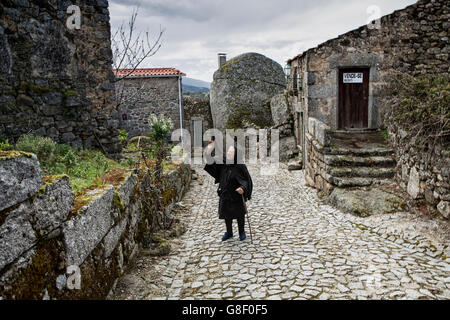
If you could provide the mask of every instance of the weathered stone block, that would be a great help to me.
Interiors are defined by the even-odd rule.
[[[296,141],[295,137],[292,136],[288,137],[280,138],[279,143],[279,151],[280,161],[284,161],[290,159],[289,152],[297,148]]]
[[[48,177],[44,178],[44,184],[39,192],[33,201],[33,215],[35,223],[34,228],[40,235],[44,236],[50,233],[55,229],[61,226],[71,212],[73,205],[73,192],[70,185],[69,178],[66,176],[60,176],[56,177]]]
[[[102,189],[93,190],[84,195],[82,200],[90,202],[84,206],[68,221],[64,224],[63,229],[64,241],[67,253],[66,260],[68,265],[81,265],[86,258],[91,252],[100,242],[110,229],[114,222],[112,214],[113,207],[114,187],[110,185]]]
[[[446,219],[450,218],[450,202],[448,201],[442,201],[438,204],[437,208],[438,210]]]
[[[29,218],[31,213],[32,207],[29,203],[23,203],[16,209],[8,214],[5,221],[0,225],[0,270],[4,268],[8,264],[12,262],[35,244],[37,240],[35,232],[32,227]]]
[[[314,138],[315,134],[315,129],[316,119],[311,117],[310,117],[308,119],[308,131]]]
[[[342,210],[359,216],[366,217],[366,216],[400,212],[405,209],[405,203],[403,199],[397,196],[375,188],[367,191],[357,189],[355,190],[351,190],[336,188],[332,192],[328,201],[333,205]]]
[[[37,192],[41,186],[42,180],[40,165],[36,156],[32,154],[28,154],[23,152],[13,151],[8,151],[6,152],[0,151],[0,211],[15,205],[26,200]]]
[[[410,172],[409,181],[407,187],[407,191],[410,196],[414,199],[415,199],[419,198],[420,194],[420,177],[416,167],[413,167]]]
[[[315,129],[315,136],[318,141],[322,146],[326,146],[328,145],[327,140],[327,131],[331,129],[328,126],[322,122],[317,120],[316,122]]]
[[[105,249],[104,256],[105,258],[109,257],[114,249],[117,245],[120,239],[126,228],[127,224],[127,219],[122,219],[119,223],[119,224],[112,228],[105,237],[103,241],[104,241],[104,245]]]
[[[278,94],[273,97],[270,102],[272,118],[273,121],[276,126],[281,124],[285,122],[289,119],[290,115],[289,108],[287,101],[287,100],[284,94]]]
[[[137,178],[135,174],[130,172],[127,176],[125,180],[118,188],[117,192],[120,197],[123,204],[126,208],[130,203],[130,198],[134,191],[134,188],[137,182]]]
[[[331,98],[335,96],[336,96],[336,86],[320,85],[312,85],[308,87],[308,90],[309,98],[317,99],[318,98]]]

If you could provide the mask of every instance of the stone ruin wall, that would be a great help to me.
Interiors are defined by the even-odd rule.
[[[111,66],[112,60],[108,1],[104,0],[45,1],[7,0],[0,3],[0,135],[9,138],[10,142],[25,133],[51,137],[57,142],[90,148],[100,148],[113,157],[120,156],[121,146],[118,134],[119,118],[115,108],[114,87],[114,77]],[[66,22],[71,15],[66,12],[69,5],[78,5],[81,10],[81,29],[68,29]]]
[[[124,170],[113,184],[93,188],[86,193],[75,198],[67,176],[42,177],[39,163],[35,155],[14,151],[0,153],[0,299],[104,299],[114,286],[119,276],[123,274],[124,268],[135,256],[144,240],[153,232],[152,225],[155,208],[150,212],[144,210],[140,190],[145,187],[148,173],[146,169]],[[177,169],[166,174],[163,179],[164,209],[169,212],[182,197],[189,187],[191,179],[191,168],[183,164]],[[76,286],[76,278],[72,273],[75,269],[79,270],[80,290]]]
[[[292,61],[292,68],[298,68],[298,89],[296,93],[292,80],[289,84],[290,101],[295,106],[294,110],[304,110],[306,114],[306,133],[310,138],[306,138],[306,145],[310,177],[320,176],[324,166],[320,151],[326,143],[326,131],[337,129],[337,112],[338,68],[343,67],[362,66],[371,67],[369,106],[369,126],[375,128],[382,127],[381,100],[380,93],[388,75],[394,70],[414,75],[425,73],[438,73],[450,75],[450,67],[448,61],[450,49],[449,37],[450,17],[450,6],[446,0],[421,0],[415,4],[381,18],[381,29],[374,29],[364,26],[328,41],[306,52]],[[388,128],[391,142],[396,151],[397,167],[397,179],[406,190],[411,183],[418,192],[410,193],[415,198],[426,198],[427,202],[435,206],[444,217],[450,217],[449,206],[450,180],[448,153],[441,147],[432,161],[433,166],[425,166],[423,157],[408,146],[399,144],[399,132],[393,128]],[[320,182],[314,183],[319,190],[326,188]],[[307,127],[313,122],[313,128]]]
[[[173,122],[175,129],[179,128],[180,122],[178,77],[154,77],[152,78],[132,78],[121,80],[118,84],[118,91],[117,97],[119,102],[120,128],[126,130],[129,134],[129,138],[146,135],[150,134],[150,129],[148,121],[149,117],[153,113],[159,116],[163,115],[170,118]]]

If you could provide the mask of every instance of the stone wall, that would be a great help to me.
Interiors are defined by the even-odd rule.
[[[287,161],[299,155],[298,145],[302,145],[296,139],[294,128],[294,118],[291,110],[292,108],[286,93],[274,95],[270,102],[272,120],[275,125],[270,128],[279,130],[279,145],[280,161]],[[269,143],[267,147],[271,147]]]
[[[141,243],[152,231],[152,219],[154,212],[148,212],[144,208],[139,190],[144,187],[148,173],[144,169],[120,170],[110,176],[116,177],[107,185],[86,189],[75,197],[66,176],[42,177],[36,155],[14,152],[0,152],[0,299],[104,299],[117,279],[123,272],[125,265],[131,261],[138,251]],[[166,211],[170,211],[174,204],[180,200],[189,187],[191,178],[191,168],[184,164],[164,176],[163,191]],[[10,192],[10,186],[26,184],[27,188],[20,187]],[[79,273],[80,289],[76,289],[76,280]]]
[[[114,78],[111,66],[112,60],[108,3],[106,0],[42,1],[23,0],[19,1],[6,0],[0,3],[0,135],[15,141],[21,134],[28,133],[50,137],[60,143],[67,143],[77,146],[100,148],[100,143],[105,151],[112,156],[118,156],[121,152],[121,146],[118,136],[118,115],[115,108],[114,93]],[[71,15],[66,12],[71,4],[79,6],[81,13],[81,29],[70,29],[65,25]]]
[[[192,119],[201,119],[203,126],[203,132],[210,129],[214,128],[212,117],[210,103],[209,98],[201,98],[197,97],[183,96],[183,104],[185,116],[185,128],[190,131],[192,136]]]
[[[349,67],[365,67],[370,68],[369,118],[369,128],[377,128],[382,126],[379,109],[380,99],[380,90],[386,79],[387,75],[393,71],[399,71],[412,74],[441,72],[448,75],[450,71],[448,61],[450,49],[449,37],[450,15],[448,0],[420,0],[415,4],[381,18],[380,28],[370,28],[366,25],[335,38],[305,52],[289,61],[292,68],[288,89],[292,96],[292,101],[295,111],[303,110],[306,114],[323,122],[333,130],[337,129],[338,89],[338,73],[340,68]]]
[[[151,78],[130,78],[122,80],[118,83],[118,98],[121,102],[119,107],[120,121],[120,128],[125,130],[129,133],[129,137],[148,135],[150,131],[148,121],[151,114],[162,115],[173,120],[175,130],[180,127],[179,92],[178,77],[153,77]]]
[[[450,219],[450,150],[440,145],[437,146],[431,156],[419,149],[414,141],[406,141],[402,138],[407,134],[402,129],[396,128],[389,128],[390,134],[390,140],[395,149],[396,157],[398,159],[397,166],[397,173],[396,178],[401,187],[403,187],[413,199],[423,200],[429,205],[438,211],[444,217]]]
[[[308,131],[305,135],[305,157],[306,155],[305,164],[305,168],[306,172],[305,177],[307,185],[315,188],[319,191],[323,192],[326,194],[330,194],[333,189],[333,187],[329,180],[329,176],[327,173],[327,166],[324,149],[329,146],[329,134],[330,128],[320,121],[310,116],[308,126]]]

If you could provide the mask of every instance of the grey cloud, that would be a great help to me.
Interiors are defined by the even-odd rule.
[[[217,67],[217,52],[226,52],[231,57],[249,51],[255,51],[266,55],[282,64],[288,59],[322,42],[365,24],[368,16],[366,10],[371,5],[378,5],[384,15],[412,4],[416,0],[398,0],[394,2],[390,0],[272,0],[120,0],[110,0],[111,23],[113,28],[130,15],[133,6],[139,5],[138,28],[142,30],[149,29],[151,33],[158,33],[160,25],[166,29],[163,46],[159,52],[144,64],[149,67],[163,66],[179,68],[189,76],[208,81],[212,81],[212,75]]]

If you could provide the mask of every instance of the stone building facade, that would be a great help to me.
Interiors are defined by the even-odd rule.
[[[414,75],[424,73],[438,73],[449,75],[450,69],[448,61],[450,49],[449,38],[450,17],[448,0],[421,0],[413,5],[383,17],[377,22],[363,26],[306,51],[287,61],[290,68],[290,79],[288,87],[294,115],[298,144],[303,145],[306,174],[309,184],[327,193],[344,182],[333,176],[332,163],[336,161],[336,156],[349,156],[333,148],[333,140],[337,134],[350,136],[372,133],[384,127],[380,110],[381,100],[380,92],[392,71],[398,71]],[[397,162],[397,175],[403,176],[403,180],[410,181],[410,176],[418,170],[427,171],[411,157],[399,154],[398,147],[391,152],[384,147],[359,156],[371,156],[392,166],[391,159]],[[419,183],[422,187],[418,193],[424,196],[426,176],[430,177],[438,175],[448,182],[448,162],[436,169],[439,173],[422,173]],[[441,186],[431,186],[434,202],[447,201],[450,188],[447,182],[443,187],[441,180]],[[390,132],[391,140],[395,140],[395,132]],[[360,180],[359,184],[366,185],[367,180]],[[366,162],[373,163],[373,157]]]
[[[91,148],[100,148],[112,156],[119,156],[122,151],[117,129],[119,121],[114,99],[114,75],[111,68],[112,58],[108,1],[104,0],[44,1],[23,1],[1,1],[0,6],[0,135],[15,141],[20,135],[29,133],[53,138],[56,142]],[[79,20],[76,15],[76,9],[70,10],[71,4],[79,8]],[[80,28],[69,24],[73,20],[80,23]]]
[[[120,128],[126,130],[130,137],[148,135],[150,131],[148,120],[151,114],[162,115],[171,119],[174,124],[174,129],[180,128],[180,123],[183,123],[184,115],[182,96],[182,78],[185,74],[174,68],[147,68],[134,70],[124,69],[114,70],[117,79],[124,78],[116,83],[116,97],[118,104],[118,109],[120,116]]]

